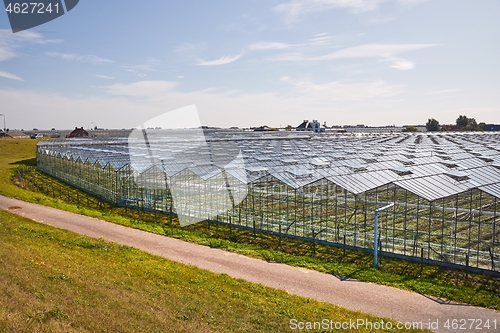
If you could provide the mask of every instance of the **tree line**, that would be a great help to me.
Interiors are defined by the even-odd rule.
[[[483,130],[474,118],[469,118],[464,115],[460,115],[456,120],[456,124],[452,124],[440,125],[439,121],[433,118],[429,119],[427,123],[426,122],[426,127],[427,131],[431,132],[438,131],[481,131]]]

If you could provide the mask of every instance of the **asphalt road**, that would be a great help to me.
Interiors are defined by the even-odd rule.
[[[95,238],[101,237],[109,241],[134,247],[158,256],[218,273],[224,273],[231,276],[285,291],[291,294],[307,297],[382,317],[389,318],[404,323],[422,322],[423,328],[438,332],[500,332],[500,312],[488,309],[457,303],[385,286],[348,279],[344,280],[332,275],[286,265],[268,262],[224,251],[126,227],[96,219],[22,201],[0,196],[0,208],[31,219],[35,221]],[[445,323],[453,324],[453,319],[458,325],[457,329],[446,328]],[[478,323],[485,324],[489,320],[490,330]],[[459,327],[467,319],[466,326]],[[470,328],[471,322],[476,327]],[[496,328],[493,326],[496,320]]]

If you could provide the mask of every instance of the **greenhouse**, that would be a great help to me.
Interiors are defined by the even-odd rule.
[[[500,134],[472,133],[357,134],[280,132],[264,133],[236,131],[166,130],[153,130],[133,133],[127,138],[94,138],[40,141],[37,150],[37,162],[39,170],[115,204],[177,215],[182,226],[207,220],[329,244],[374,251],[374,210],[393,203],[392,207],[378,215],[379,245],[384,254],[452,266],[460,265],[492,272],[500,272]]]

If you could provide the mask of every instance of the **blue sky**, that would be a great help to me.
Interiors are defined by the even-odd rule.
[[[488,123],[500,123],[500,0],[330,0],[166,1],[104,1],[82,0],[72,11],[55,20],[29,30],[12,34],[6,13],[0,14],[0,113],[6,114],[8,128],[69,128],[94,124],[103,128],[131,128],[165,112],[192,104],[196,105],[202,124],[226,127],[298,125],[303,119],[317,119],[330,125],[358,124],[377,125],[423,124],[430,116],[444,123],[453,123],[460,113]]]

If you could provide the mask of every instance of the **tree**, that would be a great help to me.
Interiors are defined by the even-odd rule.
[[[456,125],[460,128],[462,128],[468,125],[470,120],[464,115],[460,115],[456,120]]]
[[[470,118],[468,119],[468,123],[463,129],[463,130],[468,131],[480,131],[484,130],[477,124],[477,122],[474,118]]]
[[[287,125],[285,128],[286,131],[291,131],[292,130],[292,126],[291,125]]]
[[[438,121],[436,119],[432,118],[427,120],[429,121],[426,123],[426,127],[427,131],[431,132],[435,131],[439,131],[440,130],[440,126]]]
[[[482,130],[475,119],[476,118],[469,118],[464,115],[461,115],[457,118],[456,123],[459,128],[459,130],[468,131],[480,131]]]
[[[403,132],[418,132],[418,129],[416,127],[412,126],[408,126],[401,131]]]

